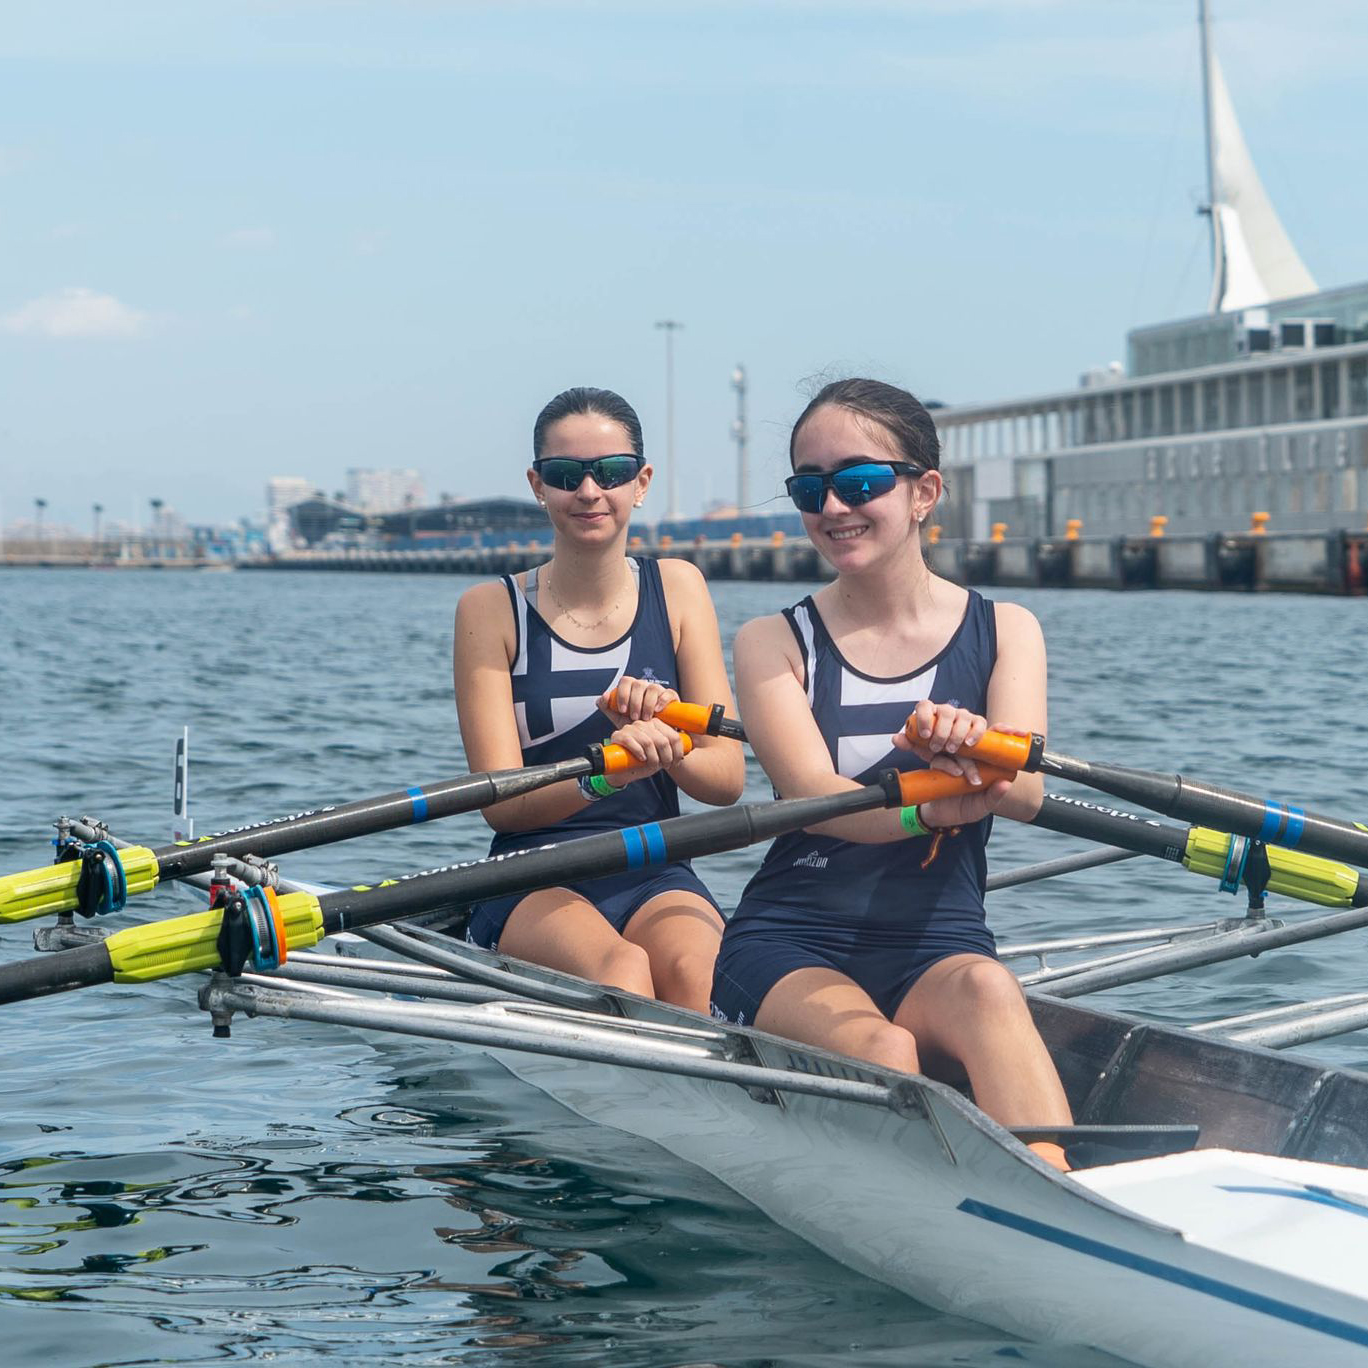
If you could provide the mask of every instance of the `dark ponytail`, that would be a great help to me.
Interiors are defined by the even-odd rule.
[[[879,425],[890,434],[908,462],[926,470],[939,470],[940,445],[933,420],[924,405],[906,390],[872,379],[854,378],[828,383],[811,400],[794,425],[790,440],[790,458],[792,466],[795,440],[805,422],[820,408],[827,405],[838,406]]]
[[[546,434],[551,426],[565,417],[578,414],[592,414],[614,421],[623,427],[631,444],[632,452],[640,457],[643,453],[643,441],[640,421],[634,409],[619,394],[603,389],[588,387],[573,387],[556,396],[542,410],[535,421],[533,439],[534,456],[539,457],[544,454]]]

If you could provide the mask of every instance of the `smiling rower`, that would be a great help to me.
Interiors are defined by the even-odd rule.
[[[885,383],[856,379],[827,385],[801,414],[791,436],[792,474],[785,483],[812,541],[837,579],[783,614],[748,622],[736,638],[734,660],[742,718],[752,747],[782,798],[832,794],[870,782],[882,769],[933,766],[978,779],[975,765],[955,754],[993,725],[1045,732],[1045,646],[1035,617],[1015,604],[996,604],[931,573],[922,555],[920,532],[942,493],[938,440],[930,414],[912,395]],[[979,1107],[1004,1125],[1058,1125],[1071,1120],[1064,1093],[1015,978],[997,959],[985,918],[986,845],[994,813],[1028,820],[1043,801],[1040,776],[1023,774],[966,796],[839,820],[777,839],[745,892],[724,937],[713,986],[713,1012],[726,1019],[907,1071],[967,1075]],[[1058,1146],[1037,1145],[1042,1159],[1064,1166]]]

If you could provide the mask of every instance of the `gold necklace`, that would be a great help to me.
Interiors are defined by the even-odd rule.
[[[546,586],[556,604],[569,621],[583,631],[592,631],[600,626],[618,611],[622,602],[621,594],[608,611],[592,623],[586,623],[577,618],[556,592],[549,573],[546,577]]]

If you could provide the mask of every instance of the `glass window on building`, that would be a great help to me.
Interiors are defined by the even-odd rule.
[[[1139,431],[1137,435],[1147,438],[1155,435],[1155,414],[1154,391],[1147,388],[1138,392]]]
[[[1286,370],[1276,370],[1267,372],[1268,394],[1268,407],[1269,421],[1275,424],[1286,423],[1289,417],[1289,385],[1290,373]]]
[[[1230,375],[1224,379],[1225,397],[1225,428],[1238,428],[1244,425],[1241,409],[1242,375]]]
[[[1311,478],[1313,489],[1313,512],[1324,514],[1330,512],[1330,502],[1331,474],[1327,471],[1318,471]]]
[[[1251,427],[1261,425],[1265,420],[1265,374],[1261,372],[1250,372],[1246,378],[1246,391],[1247,411],[1245,417],[1247,425]]]
[[[1190,382],[1179,385],[1179,413],[1178,420],[1180,433],[1189,433],[1196,430],[1196,387],[1194,383]]]
[[[1320,366],[1321,384],[1321,407],[1319,416],[1323,419],[1330,419],[1339,415],[1339,394],[1340,366],[1338,362],[1325,362]]]
[[[1213,378],[1203,382],[1201,401],[1202,412],[1201,427],[1203,431],[1213,431],[1219,429],[1219,407],[1220,403],[1219,382]]]
[[[1293,416],[1296,421],[1308,421],[1315,417],[1314,388],[1314,366],[1304,365],[1296,368],[1293,372]]]
[[[1368,358],[1360,357],[1350,360],[1349,367],[1348,411],[1350,415],[1357,416],[1368,413]]]
[[[1166,385],[1159,389],[1159,435],[1166,436],[1173,435],[1175,428],[1175,407],[1174,386]]]
[[[1131,440],[1137,435],[1135,427],[1135,394],[1128,390],[1120,393],[1120,419],[1121,429],[1119,436],[1124,440]]]

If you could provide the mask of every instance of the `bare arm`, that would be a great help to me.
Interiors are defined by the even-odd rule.
[[[457,711],[469,771],[522,768],[523,761],[513,704],[510,670],[516,629],[506,590],[498,581],[476,585],[462,596],[456,611],[453,665]],[[551,826],[587,806],[574,781],[566,781],[483,809],[484,820],[497,832],[509,833]]]
[[[733,653],[741,713],[752,748],[782,798],[835,794],[860,788],[858,784],[837,774],[807,700],[800,649],[785,619],[778,615],[747,622],[736,636]],[[896,810],[880,810],[834,820],[809,829],[814,832],[861,843],[883,843],[907,838]]]
[[[715,609],[702,574],[688,561],[672,559],[659,563],[671,624],[677,624],[676,656],[680,697],[687,701],[706,704],[721,703],[730,715],[735,715],[735,704],[725,666]],[[681,789],[696,800],[715,805],[730,805],[740,798],[744,785],[744,757],[740,743],[722,737],[694,737],[694,751],[668,770]]]
[[[1046,649],[1042,631],[1034,615],[1018,604],[999,603],[995,605],[998,645],[997,661],[988,687],[987,714],[990,726],[1047,734],[1047,710]],[[1016,820],[1030,821],[1043,805],[1044,779],[1039,773],[1019,773],[997,811]]]
[[[901,736],[894,741],[901,749],[912,749],[939,768],[978,777],[977,767],[969,757],[957,753],[962,742],[977,740],[989,726],[1024,732],[1046,732],[1046,658],[1043,634],[1034,616],[1018,604],[996,603],[997,656],[987,690],[986,717],[978,717],[968,711],[922,701],[909,721],[918,730],[918,739],[911,743]],[[942,799],[922,805],[923,821],[932,826],[966,825],[994,812],[1026,822],[1035,816],[1043,800],[1043,778],[1038,774],[1019,773],[1010,785],[994,784],[966,797]]]

